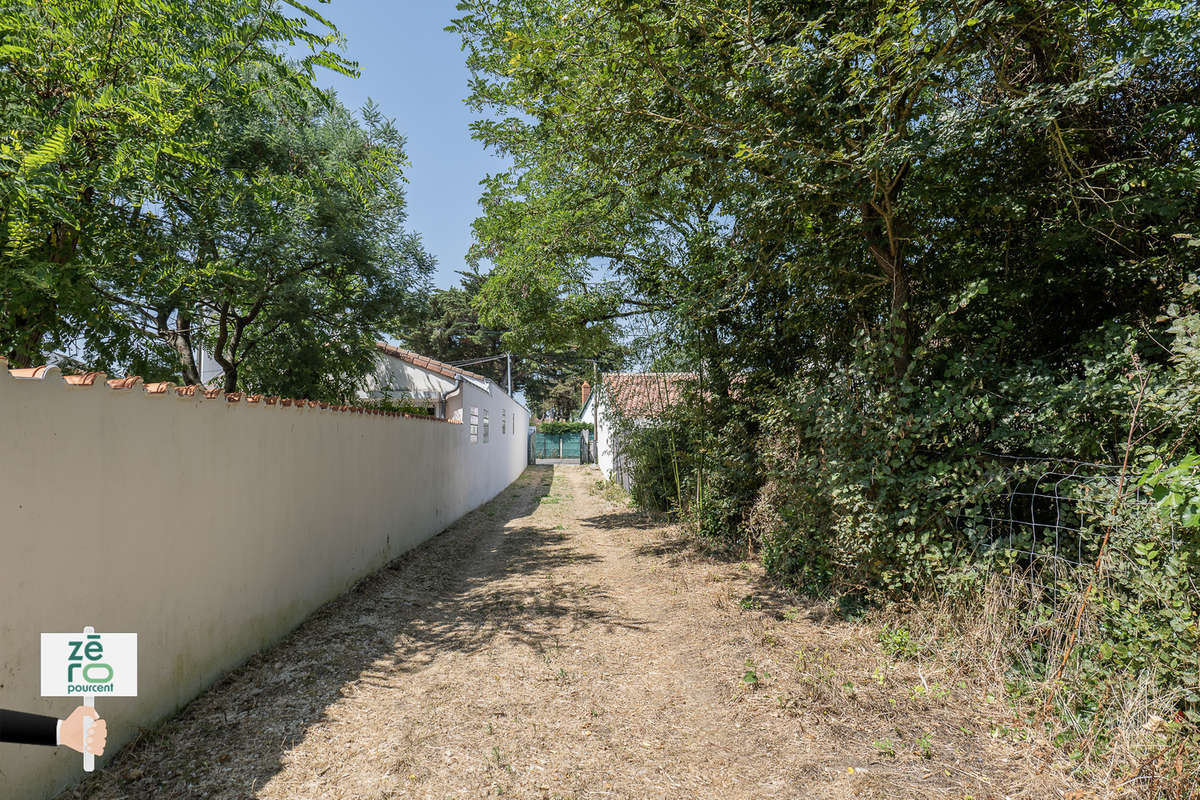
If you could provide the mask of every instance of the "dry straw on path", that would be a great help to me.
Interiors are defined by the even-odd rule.
[[[534,467],[498,498],[320,611],[284,642],[248,663],[156,731],[148,732],[97,775],[64,796],[101,800],[177,798],[286,800],[348,798],[750,798],[975,798],[1055,798],[1072,791],[1047,744],[1029,741],[999,701],[954,676],[886,657],[871,626],[840,621],[819,605],[800,603],[770,587],[755,564],[717,561],[694,551],[671,530],[597,491],[599,475],[592,467]]]

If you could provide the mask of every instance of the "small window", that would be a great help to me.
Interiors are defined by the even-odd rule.
[[[506,409],[502,409],[501,414],[501,432],[502,436],[507,434],[507,430],[506,421]]]
[[[489,425],[488,410],[484,408],[482,419],[482,441],[486,444],[489,440]]]
[[[479,411],[478,407],[471,407],[470,420],[469,424],[470,442],[473,443],[478,443],[479,439]]]

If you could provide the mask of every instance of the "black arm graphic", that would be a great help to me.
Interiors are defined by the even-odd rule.
[[[53,717],[0,709],[0,742],[53,746],[57,746],[57,730],[58,720]]]

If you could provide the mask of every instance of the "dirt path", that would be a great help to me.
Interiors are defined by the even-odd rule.
[[[66,796],[96,798],[532,798],[957,798],[1058,798],[1066,788],[1046,746],[1014,741],[1004,709],[967,683],[886,658],[871,628],[838,621],[819,606],[801,604],[771,589],[752,564],[719,562],[696,554],[660,527],[596,490],[599,473],[588,467],[534,467],[500,497],[321,611],[278,647],[256,658]]]

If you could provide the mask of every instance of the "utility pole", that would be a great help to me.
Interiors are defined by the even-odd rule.
[[[506,360],[507,386],[507,392],[510,397],[512,396],[512,376],[511,353],[505,353]]]

